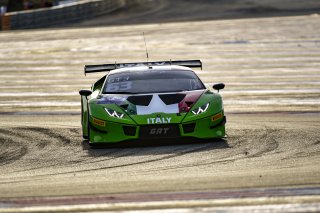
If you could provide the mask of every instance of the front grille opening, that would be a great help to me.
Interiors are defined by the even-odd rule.
[[[136,127],[128,126],[123,126],[123,130],[125,135],[130,136],[135,136],[136,134]]]
[[[191,123],[189,124],[185,124],[183,125],[183,129],[184,133],[190,133],[194,132],[195,127],[195,123]]]

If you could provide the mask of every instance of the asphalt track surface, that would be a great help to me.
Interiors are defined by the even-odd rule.
[[[291,191],[282,195],[292,197],[282,203],[311,203],[319,211],[320,157],[319,123],[320,83],[320,16],[315,14],[305,16],[213,21],[205,21],[108,27],[85,28],[5,32],[0,33],[0,204],[2,208],[23,205],[57,204],[47,201],[56,197],[77,196],[78,204],[84,201],[93,202],[101,196],[110,195],[105,201],[109,203],[113,195],[119,200],[128,193],[149,196],[143,193],[174,193],[221,192],[222,196],[210,197],[222,199],[233,191],[238,197],[257,197],[258,192],[250,193],[240,190],[265,188]],[[207,85],[223,81],[227,87],[222,91],[227,115],[227,136],[224,140],[186,144],[182,140],[173,145],[92,149],[81,139],[80,120],[80,101],[76,91],[87,87],[102,74],[83,76],[83,65],[88,64],[145,60],[142,32],[146,32],[149,54],[153,60],[182,59],[203,59],[204,71],[196,71]],[[271,203],[279,203],[279,193],[271,192],[263,196],[276,198]],[[158,200],[174,199],[182,195],[168,196],[158,198]],[[139,195],[130,201],[143,201]],[[79,200],[79,196],[89,196],[91,200],[86,197]],[[296,196],[311,196],[301,199]]]
[[[303,2],[300,0],[252,0],[173,0],[132,0],[138,4],[131,3],[127,8],[113,13],[100,16],[92,19],[79,22],[66,24],[65,26],[74,27],[108,26],[113,25],[128,25],[152,23],[184,22],[191,21],[209,20],[230,19],[249,18],[281,16],[306,15],[314,13],[319,13],[320,9],[320,2],[317,0],[304,0]]]

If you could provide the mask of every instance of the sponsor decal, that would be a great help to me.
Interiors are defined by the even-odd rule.
[[[105,127],[105,121],[99,119],[93,118],[93,123],[99,126],[101,126]]]
[[[167,133],[170,128],[154,128],[150,129],[150,130],[149,134],[152,135],[166,135]]]
[[[126,99],[126,97],[122,96],[104,96],[101,98],[102,99],[98,101],[97,104],[114,104],[121,105]]]
[[[213,122],[221,118],[222,118],[222,113],[221,112],[211,117],[211,121]]]
[[[107,86],[106,91],[107,93],[110,92],[127,91],[129,91],[132,87],[132,82],[130,81],[125,81],[127,82],[122,82],[108,83]]]
[[[147,123],[150,124],[162,124],[171,123],[171,119],[173,118],[169,117],[161,117],[163,118],[158,117],[156,118],[147,118]]]
[[[108,79],[108,83],[112,83],[125,81],[129,81],[130,77],[131,76],[125,76],[123,77],[109,78]]]

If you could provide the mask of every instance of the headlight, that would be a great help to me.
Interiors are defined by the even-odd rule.
[[[209,107],[209,103],[206,104],[193,110],[192,111],[193,114],[196,115],[200,114],[206,111]]]
[[[117,112],[113,110],[105,108],[106,113],[107,112],[109,116],[117,118],[123,118],[124,116],[124,114],[122,113]]]

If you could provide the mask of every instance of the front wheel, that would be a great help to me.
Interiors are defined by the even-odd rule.
[[[90,143],[90,124],[89,117],[89,113],[86,114],[88,114],[87,119],[87,126],[86,124],[87,128],[87,135],[84,135],[83,133],[83,138],[89,141]]]
[[[87,135],[85,135],[85,132],[83,127],[82,129],[82,135],[83,139],[89,140],[90,136],[89,138],[90,131],[89,124],[89,120],[87,120],[86,124],[87,122],[86,127],[87,131]]]
[[[88,140],[89,140],[89,136],[87,136],[83,135],[83,139]]]

